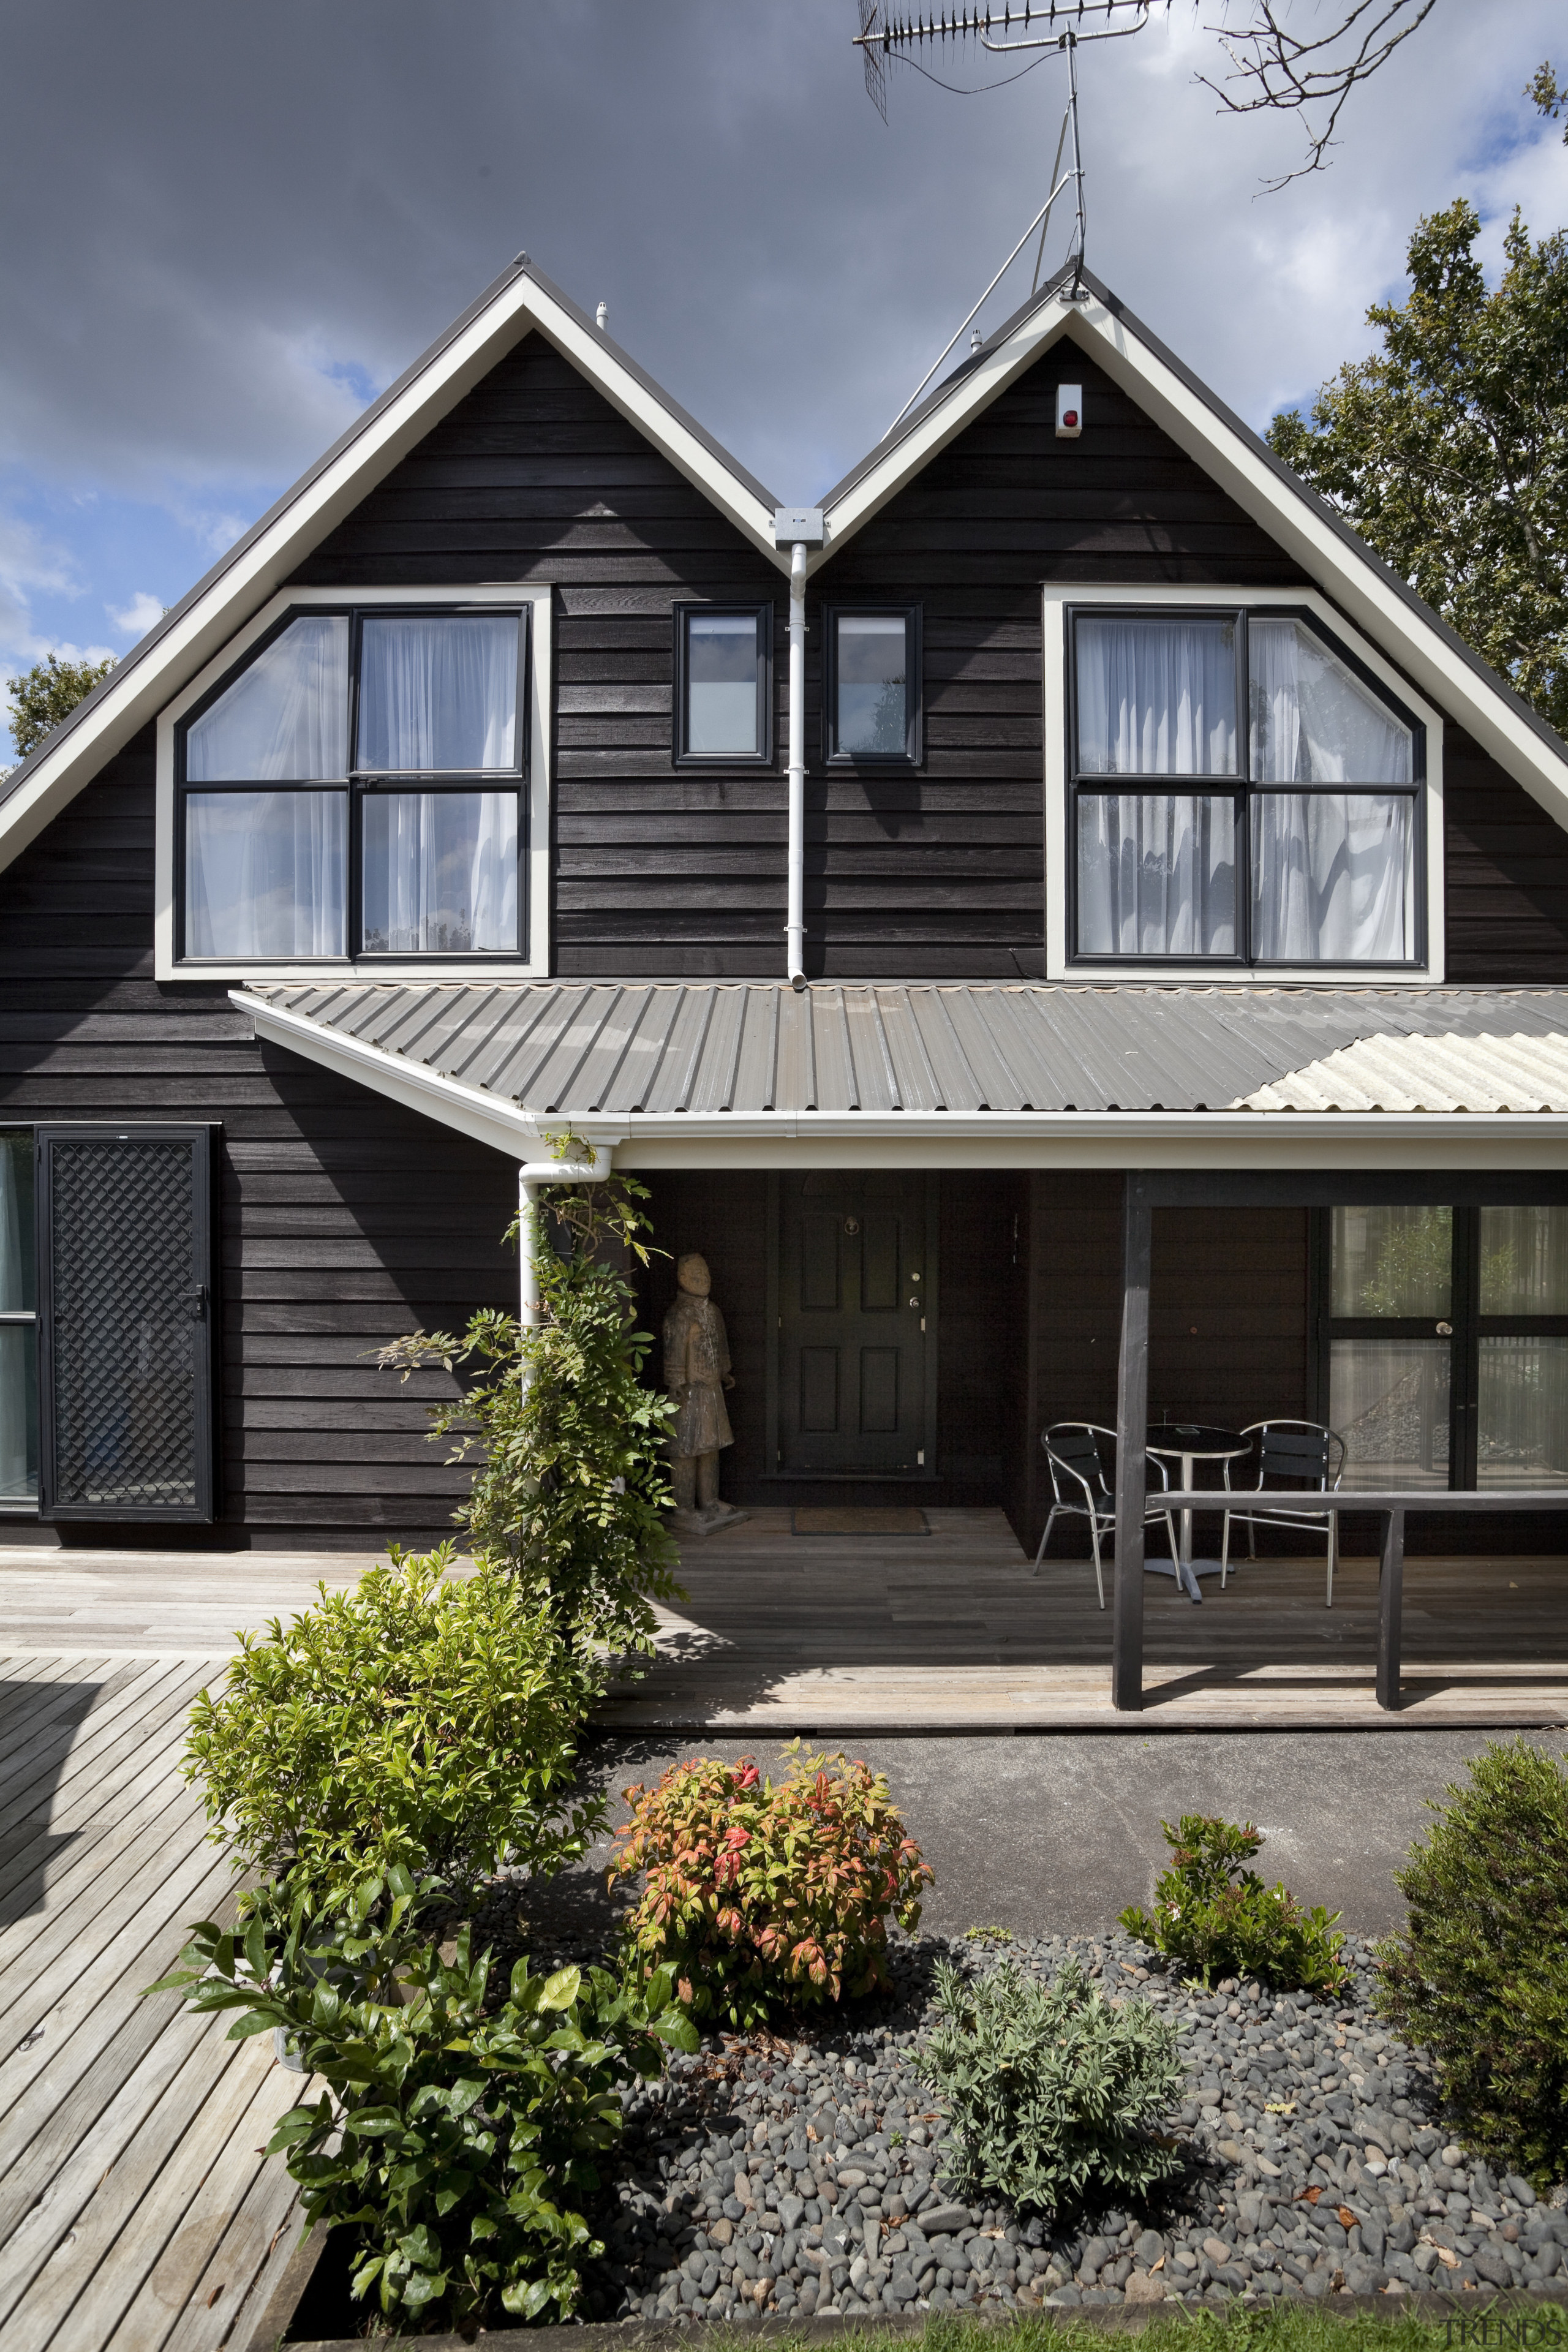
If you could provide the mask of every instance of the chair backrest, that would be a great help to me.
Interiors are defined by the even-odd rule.
[[[1051,1468],[1054,1490],[1059,1499],[1076,1499],[1079,1489],[1069,1482],[1065,1496],[1056,1478],[1058,1465],[1075,1474],[1102,1496],[1109,1497],[1110,1493],[1099,1444],[1099,1433],[1095,1425],[1082,1423],[1058,1423],[1042,1431],[1040,1441]]]
[[[1321,1490],[1338,1483],[1344,1454],[1343,1442],[1327,1426],[1299,1420],[1285,1420],[1254,1424],[1248,1434],[1256,1434],[1258,1440],[1258,1472],[1259,1487],[1271,1480],[1289,1481]]]

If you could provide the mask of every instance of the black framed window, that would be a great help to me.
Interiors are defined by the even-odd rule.
[[[1069,931],[1076,961],[1201,961],[1247,967],[1328,965],[1410,969],[1425,960],[1424,730],[1308,614],[1282,608],[1120,609],[1072,611],[1069,657]]]
[[[772,760],[772,604],[763,604],[728,606],[676,606],[674,755],[677,764],[769,763]]]
[[[1454,1206],[1340,1207],[1321,1213],[1324,1416],[1346,1441],[1346,1486],[1473,1489],[1568,1486],[1568,1206]]]
[[[528,608],[409,607],[294,613],[180,727],[177,757],[177,857],[182,960],[234,961],[386,956],[515,957],[526,951],[522,871],[527,728]]]
[[[824,616],[825,655],[824,671],[825,757],[828,762],[917,764],[922,757],[922,675],[921,608],[910,604],[826,608]]]
[[[0,1129],[0,1514],[34,1510],[38,1497],[38,1388],[34,1133],[31,1128]]]

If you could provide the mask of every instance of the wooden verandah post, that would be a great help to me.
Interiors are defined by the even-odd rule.
[[[1129,1171],[1124,1179],[1122,1296],[1118,1379],[1115,1544],[1113,1590],[1112,1704],[1116,1710],[1137,1711],[1142,1704],[1143,1608],[1150,1270],[1152,1216],[1145,1174]]]

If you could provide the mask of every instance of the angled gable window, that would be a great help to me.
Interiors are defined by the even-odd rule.
[[[518,956],[522,950],[520,875],[528,614],[524,611],[379,611],[295,614],[179,730],[176,841],[182,961],[242,962],[389,956]]]
[[[1300,614],[1269,610],[1172,611],[1076,613],[1071,629],[1070,825],[1073,954],[1079,961],[1408,967],[1421,955],[1423,906],[1418,885],[1421,730]]]

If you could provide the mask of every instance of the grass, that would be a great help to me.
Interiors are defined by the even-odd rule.
[[[1149,2316],[1128,2312],[1125,2319],[1137,2328],[1140,2352],[1568,2352],[1568,2308],[1552,2305],[1509,2305],[1483,2325],[1481,2311],[1447,2319],[1423,2319],[1412,2312],[1336,2314],[1315,2304],[1293,2302],[1273,2309],[1235,2306],[1228,2315],[1205,2309]],[[1121,2312],[1107,2306],[1108,2329],[1064,2315],[1059,2324],[1039,2315],[1019,2315],[1005,2324],[943,2315],[930,2318],[922,2334],[856,2325],[850,2331],[857,2352],[907,2352],[917,2340],[924,2352],[998,2352],[998,2336],[1005,2336],[1006,2352],[1107,2352],[1109,2336],[1124,2332]],[[717,2329],[689,2332],[724,2352],[757,2341],[755,2330]],[[811,2341],[782,2331],[766,2338],[771,2352]],[[1490,2306],[1490,2293],[1466,2300]]]

